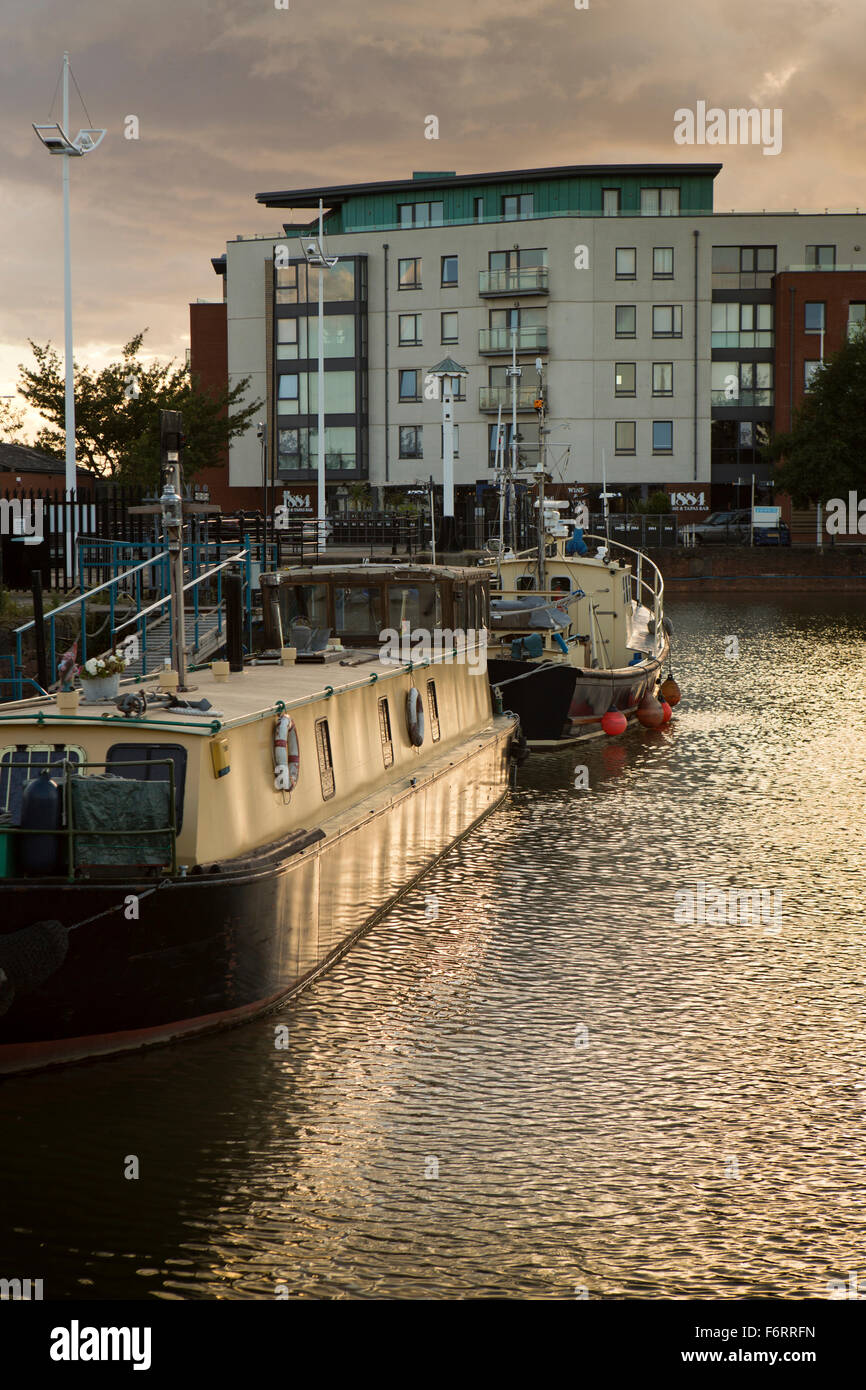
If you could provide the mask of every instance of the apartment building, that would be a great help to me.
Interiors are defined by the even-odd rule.
[[[541,358],[546,420],[545,463],[556,481],[598,492],[604,466],[609,488],[640,495],[659,489],[694,496],[697,509],[734,503],[754,473],[760,487],[771,475],[759,452],[773,427],[778,398],[809,344],[776,329],[791,307],[791,287],[814,275],[838,287],[828,301],[825,353],[847,325],[865,299],[864,214],[716,213],[712,189],[721,164],[567,166],[486,174],[418,173],[405,180],[259,193],[261,208],[291,217],[276,235],[235,238],[212,264],[223,280],[228,380],[250,376],[250,393],[266,402],[267,432],[278,479],[298,497],[314,497],[318,457],[318,267],[308,263],[303,247],[322,199],[327,255],[338,263],[324,272],[325,456],[329,503],[344,497],[353,483],[365,483],[378,494],[442,476],[442,408],[429,379],[430,368],[451,357],[467,374],[453,378],[457,496],[480,498],[492,484],[497,416],[501,405],[507,445],[511,442],[512,396],[508,373],[515,341],[518,365],[517,428],[521,462],[533,467],[539,451],[537,359]],[[253,430],[230,447],[230,490],[261,485],[262,450]],[[193,368],[197,369],[195,312],[208,313],[209,361],[217,361],[212,306],[192,306]],[[850,270],[827,277],[832,263]]]

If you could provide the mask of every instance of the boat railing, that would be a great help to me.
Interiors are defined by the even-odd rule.
[[[103,583],[43,614],[42,624],[48,624],[49,634],[48,650],[46,654],[50,683],[57,681],[57,645],[56,622],[60,616],[74,609],[79,609],[81,628],[79,662],[82,666],[87,659],[87,604],[99,595],[107,593],[109,612],[109,627],[113,633],[117,602],[123,591],[121,586],[127,586],[131,582],[133,600],[138,611],[141,607],[143,586],[142,573],[168,556],[168,551],[158,553],[141,563],[119,573]],[[25,679],[23,673],[23,644],[25,634],[36,628],[37,619],[33,618],[15,629],[15,663],[12,677],[15,699],[22,699]]]
[[[65,839],[67,865],[65,877],[70,882],[74,882],[78,865],[76,861],[76,841],[84,837],[139,837],[155,836],[168,837],[170,849],[164,861],[150,863],[148,867],[169,869],[172,875],[177,874],[177,812],[175,788],[175,768],[173,759],[124,760],[122,764],[87,760],[85,765],[88,771],[95,767],[148,767],[166,766],[168,770],[169,798],[169,821],[168,825],[152,828],[119,828],[113,824],[109,827],[93,829],[82,829],[74,825],[70,784],[72,776],[82,776],[82,765],[67,759],[60,763],[40,766],[40,772],[63,773],[63,810],[65,824],[58,827],[32,828],[0,823],[0,836],[20,837],[25,836],[49,836]],[[128,877],[130,865],[116,865],[120,874]]]
[[[192,643],[194,650],[199,647],[202,634],[201,625],[203,621],[213,616],[215,620],[217,633],[221,638],[223,630],[222,571],[229,566],[245,561],[245,587],[249,588],[251,581],[250,549],[248,545],[183,585],[183,595],[192,590],[193,598],[193,612]],[[137,629],[138,643],[142,664],[142,674],[147,674],[147,620],[152,614],[160,613],[160,622],[164,617],[171,621],[172,611],[172,594],[166,594],[118,626],[114,631],[115,637],[134,624]],[[215,600],[211,608],[203,608],[200,601],[200,586],[210,581],[217,576]]]
[[[664,580],[660,569],[646,552],[605,536],[584,532],[583,541],[597,543],[606,552],[622,552],[635,558],[631,577],[633,596],[638,605],[644,605],[652,611],[656,629],[658,630],[664,611]],[[513,562],[531,563],[537,559],[537,547],[532,547],[508,557]],[[564,549],[566,542],[564,538],[553,538],[556,545],[556,558],[562,560],[579,560],[586,557],[566,555]],[[519,592],[536,594],[542,591],[528,590]],[[643,572],[649,569],[649,579]]]

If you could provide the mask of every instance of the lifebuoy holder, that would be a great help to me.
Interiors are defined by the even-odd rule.
[[[296,726],[290,715],[284,713],[279,715],[274,727],[273,745],[274,773],[277,789],[291,792],[298,782],[300,761],[298,740]]]
[[[420,691],[414,685],[408,692],[406,702],[406,721],[408,734],[413,745],[418,748],[423,744],[425,731],[423,702]]]

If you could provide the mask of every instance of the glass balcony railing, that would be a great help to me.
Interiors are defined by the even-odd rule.
[[[543,266],[521,268],[488,270],[479,272],[479,295],[518,294],[548,293],[548,267]]]
[[[713,331],[711,335],[711,348],[772,348],[774,344],[774,331]]]
[[[496,411],[501,405],[504,413],[511,409],[512,399],[512,388],[508,385],[501,386],[488,386],[479,388],[479,410],[484,411]],[[517,388],[517,410],[522,411],[534,410],[534,401],[538,398],[534,388]]]
[[[509,327],[482,329],[479,333],[479,350],[481,354],[512,353],[513,332]],[[547,326],[519,327],[516,334],[516,346],[518,352],[527,352],[548,349]]]
[[[732,397],[728,395],[725,389],[711,391],[711,402],[713,406],[722,406],[734,408],[745,407],[772,406],[774,402],[774,393],[773,388],[761,389],[740,390],[737,396]]]

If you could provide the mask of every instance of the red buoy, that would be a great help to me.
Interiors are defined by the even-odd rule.
[[[663,723],[665,724],[671,720],[672,716],[672,710],[670,704],[664,699],[661,704],[663,715]]]
[[[662,706],[651,693],[647,692],[639,704],[637,712],[637,719],[645,728],[659,728],[664,721]]]
[[[672,707],[679,703],[681,697],[681,693],[678,684],[670,674],[660,687],[660,696]]]
[[[626,731],[627,725],[627,719],[620,711],[610,710],[601,718],[601,726],[603,731],[610,736],[615,736],[620,735]]]

